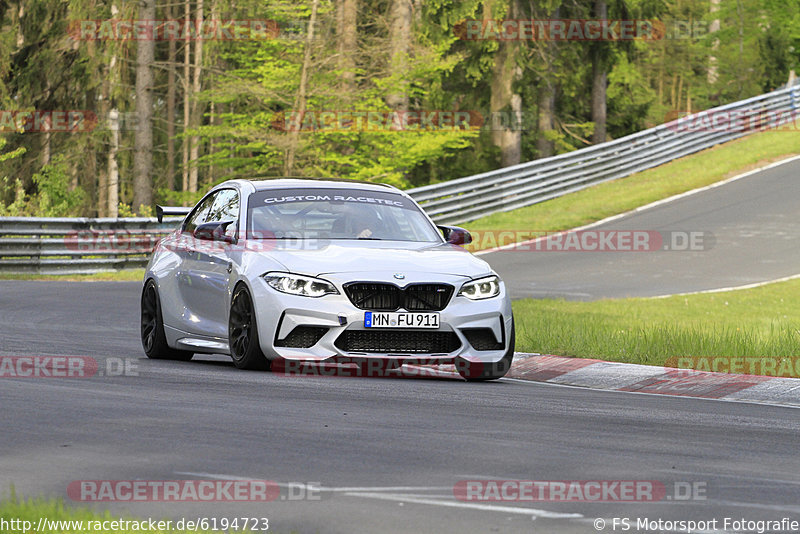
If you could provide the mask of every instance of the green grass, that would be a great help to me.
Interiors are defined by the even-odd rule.
[[[27,274],[0,274],[0,280],[27,280],[50,281],[85,281],[89,282],[94,281],[142,281],[144,276],[144,269],[127,269],[127,270],[81,275],[49,275]]]
[[[492,215],[463,224],[468,230],[478,232],[505,230],[542,232],[565,230],[588,224],[664,198],[714,183],[757,167],[800,153],[800,129],[759,133],[705,150],[669,163],[620,179],[596,185],[581,191],[521,209]],[[488,247],[476,242],[470,251]]]
[[[0,534],[27,534],[35,531],[41,518],[51,521],[83,521],[81,525],[62,525],[62,528],[44,530],[43,532],[63,534],[85,534],[89,532],[130,533],[174,534],[200,531],[192,531],[169,529],[158,530],[129,528],[125,529],[113,529],[89,528],[89,522],[102,521],[130,520],[134,518],[113,515],[109,512],[98,513],[86,508],[78,508],[66,507],[62,500],[26,499],[19,499],[12,493],[11,499],[0,501],[0,519],[7,521],[12,520],[28,521],[32,526],[28,531],[12,527],[26,524],[22,523],[11,524],[3,526],[0,521]],[[112,526],[109,522],[106,526]]]
[[[637,298],[580,302],[546,299],[541,300],[525,299],[513,303],[517,328],[517,350],[576,357],[584,357],[631,363],[674,366],[674,358],[682,357],[797,358],[800,354],[800,300],[795,297],[800,291],[800,280],[792,280],[751,289],[653,299]],[[788,376],[800,376],[799,368],[796,373]]]
[[[517,350],[652,365],[674,365],[677,357],[729,358],[765,358],[773,361],[790,358],[800,363],[800,302],[791,296],[800,292],[800,281],[789,281],[741,291],[673,297],[662,299],[627,299],[580,302],[546,299],[517,301],[513,303],[517,325]],[[565,230],[588,224],[682,192],[715,183],[754,168],[800,153],[800,130],[764,132],[715,147],[631,176],[591,187],[579,192],[511,212],[495,214],[466,224],[467,229],[475,232],[500,231],[540,232]],[[494,242],[476,242],[472,250],[491,247]],[[800,376],[800,365],[791,373],[783,376]],[[752,367],[747,372],[760,372]]]
[[[190,529],[178,529],[176,524],[180,519],[153,518],[132,517],[126,514],[113,514],[108,511],[97,512],[85,507],[66,506],[61,499],[24,499],[17,496],[12,488],[10,497],[0,500],[0,534],[28,534],[32,533],[57,534],[78,534],[99,533],[130,534],[217,534],[221,532],[240,533],[266,533],[263,523],[258,530],[241,529],[220,530],[221,523],[217,524],[218,530]],[[51,521],[83,521],[80,525],[61,524],[61,528],[46,528],[43,522],[42,530],[36,531],[40,519]],[[98,524],[97,521],[128,521],[128,524]],[[252,517],[270,517],[266,513],[248,514]],[[229,523],[243,514],[231,514],[228,518]],[[197,522],[198,516],[184,518],[184,520]],[[155,529],[149,528],[150,518],[157,524]],[[27,531],[17,527],[29,526],[24,521],[29,522],[30,527]],[[213,524],[209,522],[207,529],[214,529]],[[10,525],[9,520],[20,520]],[[274,532],[271,524],[268,532]],[[139,525],[130,524],[135,520]],[[216,515],[209,513],[207,517]]]

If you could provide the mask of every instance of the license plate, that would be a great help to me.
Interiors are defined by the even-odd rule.
[[[439,313],[414,313],[392,312],[365,312],[364,324],[365,328],[384,328],[435,329],[439,328]]]

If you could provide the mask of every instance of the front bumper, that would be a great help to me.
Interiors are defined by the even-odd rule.
[[[261,276],[251,283],[260,344],[266,357],[271,360],[278,359],[321,362],[352,361],[361,359],[393,361],[403,363],[455,363],[456,358],[477,363],[496,363],[502,359],[508,348],[513,320],[510,300],[502,283],[498,297],[475,301],[457,295],[458,290],[468,278],[456,277],[432,281],[419,274],[408,278],[403,285],[414,283],[449,283],[455,287],[455,292],[446,307],[439,313],[441,326],[437,329],[396,329],[364,328],[365,310],[354,307],[341,286],[348,280],[338,280],[332,276],[321,276],[336,286],[341,294],[315,298],[296,296],[279,292],[270,287]],[[430,345],[431,351],[382,350],[389,340],[402,347],[404,337],[425,340],[421,346]],[[306,335],[301,341],[314,342],[310,347],[282,346],[288,344],[298,345],[299,333]],[[397,283],[393,280],[375,277],[373,273],[369,281]],[[368,347],[373,340],[378,344],[374,347]]]

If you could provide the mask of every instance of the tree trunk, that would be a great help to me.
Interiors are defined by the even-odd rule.
[[[17,27],[16,46],[17,50],[21,49],[25,43],[24,39],[22,20],[25,14],[25,2],[20,2],[18,10],[16,19]]]
[[[98,175],[97,207],[98,213],[98,217],[108,217],[108,191],[109,183],[107,169],[108,171],[108,164],[99,170]],[[99,108],[99,119],[103,121],[104,126],[108,124],[110,108],[109,95],[109,86],[110,68],[106,68],[106,73],[105,80],[102,85],[101,94],[101,100]]]
[[[670,102],[671,108],[677,110],[678,106],[677,101],[677,95],[676,93],[678,85],[679,77],[681,75],[675,74],[672,81]]]
[[[41,166],[43,167],[50,164],[51,156],[50,152],[51,142],[51,133],[48,128],[43,134],[41,138]]]
[[[604,55],[598,47],[603,47],[605,43],[597,43],[592,59],[592,120],[594,123],[594,131],[592,137],[592,143],[597,144],[605,142],[607,133],[607,75]],[[594,9],[594,15],[596,19],[604,20],[608,18],[606,0],[595,0]]]
[[[167,100],[166,104],[167,110],[166,126],[167,138],[167,171],[166,188],[170,190],[175,190],[175,132],[176,104],[175,67],[177,55],[177,42],[171,38],[169,42],[167,72],[168,70],[167,83]],[[169,5],[167,13],[168,19],[174,19],[173,6]]]
[[[209,106],[209,124],[213,126],[217,126],[218,119],[217,116],[215,102],[212,101]],[[206,177],[206,183],[213,183],[214,179],[214,173],[215,171],[212,159],[207,168]],[[215,148],[214,138],[208,137],[207,153],[209,156],[214,154]]]
[[[135,134],[133,193],[133,210],[141,215],[143,207],[149,207],[153,204],[152,183],[152,152],[153,144],[152,119],[153,77],[151,66],[154,62],[155,42],[152,38],[137,41],[136,82],[135,86],[137,126]],[[138,18],[144,20],[155,20],[155,0],[141,0]]]
[[[94,190],[90,196],[95,204],[95,217],[106,217],[106,202],[108,183],[106,171],[106,167],[101,165],[98,169],[97,160],[97,146],[94,140],[90,138],[88,142],[91,155],[87,163],[87,175],[94,185]],[[99,98],[97,98],[97,88],[92,88],[86,96],[91,110],[95,112],[98,119],[98,126],[106,127],[108,116],[109,71],[106,65],[101,72],[103,81],[99,86]],[[87,53],[93,64],[96,60],[97,48],[94,40],[86,43]]]
[[[492,120],[492,143],[500,149],[502,167],[515,165],[521,162],[521,130],[517,125],[522,105],[521,96],[514,92],[514,83],[522,73],[517,64],[517,57],[519,46],[517,41],[501,41],[499,49],[496,55],[491,84],[490,108]],[[513,19],[518,11],[516,0],[512,0],[508,16]]]
[[[97,188],[97,149],[94,137],[89,134],[86,141],[85,170],[83,178],[84,187],[90,199],[94,200],[97,196],[96,186]],[[97,108],[97,97],[96,86],[93,86],[88,89],[86,94],[87,106],[88,111],[96,116]],[[76,178],[75,187],[79,185]],[[94,216],[98,216],[95,210]]]
[[[744,67],[744,27],[745,23],[743,6],[741,0],[737,0],[738,35],[738,56],[739,60],[738,62],[740,69]],[[741,72],[737,73],[738,89],[738,99],[744,98],[744,82],[743,77],[745,74]]]
[[[120,71],[117,67],[117,47],[112,47],[107,70],[107,77],[103,84],[104,99],[103,118],[107,119],[111,138],[105,168],[101,176],[105,183],[101,182],[105,187],[100,187],[99,197],[100,205],[103,210],[101,216],[116,218],[118,214],[119,200],[119,176],[117,155],[119,147],[119,114],[113,99],[113,89],[119,82]],[[111,9],[111,17],[116,17],[119,11],[116,5],[112,4]]]
[[[189,130],[190,119],[190,100],[191,88],[189,83],[190,73],[191,43],[189,33],[187,31],[184,48],[183,83],[183,130],[184,136],[182,139],[182,191],[189,191],[189,143],[185,133]],[[190,0],[186,0],[184,6],[184,20],[189,21],[191,16],[190,5]]]
[[[194,65],[192,87],[193,98],[191,104],[191,127],[196,128],[200,127],[202,120],[202,110],[199,102],[197,98],[201,90],[201,74],[202,64],[203,40],[198,38],[195,43]],[[189,190],[195,193],[198,189],[198,164],[200,144],[200,137],[197,135],[192,135],[190,139],[190,151],[189,158],[190,162],[189,175]],[[198,21],[202,21],[204,17],[203,8],[203,0],[197,0],[197,12],[196,16]]]
[[[119,115],[117,109],[113,108],[109,114],[109,127],[111,131],[111,141],[108,154],[107,163],[107,172],[109,185],[108,190],[108,208],[107,215],[115,219],[118,215],[119,198],[118,194],[119,188],[119,173],[117,159],[117,155],[119,147]]]
[[[539,158],[549,157],[553,155],[555,151],[555,145],[554,141],[547,138],[546,133],[551,132],[555,129],[555,90],[553,82],[549,78],[542,80],[538,90],[538,124],[537,149],[537,154]]]
[[[41,166],[44,167],[50,164],[51,156],[51,131],[52,124],[47,121],[44,121],[45,129],[41,137]],[[48,78],[45,83],[45,92],[44,101],[47,102],[50,98],[50,83]]]
[[[412,5],[410,0],[394,0],[391,7],[390,20],[390,73],[399,73],[401,77],[395,86],[397,90],[388,95],[386,101],[389,107],[398,111],[407,111],[409,106],[407,70],[408,70],[408,56],[410,51],[411,39]]]
[[[658,80],[657,99],[659,106],[662,106],[664,102],[664,83],[665,73],[666,51],[666,47],[662,45],[662,51],[659,64],[658,71]]]
[[[538,158],[544,158],[555,154],[555,142],[547,137],[547,133],[555,131],[556,115],[556,92],[555,75],[553,66],[558,57],[559,49],[556,41],[543,41],[539,43],[545,66],[538,88],[538,106],[537,139],[536,145]],[[555,20],[560,18],[560,11],[557,7],[548,18]]]
[[[211,158],[205,177],[205,184],[213,184],[216,178],[216,171],[213,156],[217,150],[216,143],[217,139],[209,136],[207,144],[207,154]],[[225,72],[226,66],[218,53],[213,55],[207,52],[206,63],[210,65],[214,63],[215,68],[208,73],[206,77],[206,84],[211,87],[215,86],[215,81],[213,72]],[[217,127],[221,126],[221,120],[219,116],[224,105],[220,104],[220,110],[218,113],[216,103],[212,100],[209,104],[209,119],[208,123],[212,126]],[[219,0],[212,0],[211,7],[211,20],[221,20],[219,12]]]
[[[302,65],[300,82],[294,108],[297,115],[301,120],[306,108],[307,90],[308,72],[310,68],[312,47],[316,22],[319,0],[314,0],[313,2],[305,46],[304,60]],[[292,128],[289,135],[289,142],[284,169],[285,176],[291,176],[294,171],[295,159],[299,141],[299,128]]]
[[[708,83],[713,85],[718,81],[718,70],[717,59],[715,55],[719,47],[719,39],[715,39],[712,41],[711,54],[708,59],[709,64],[707,76]],[[710,25],[709,29],[709,33],[714,33],[720,31],[720,19],[718,18],[718,13],[720,9],[720,0],[711,0],[710,13],[715,16]]]
[[[355,80],[356,58],[358,45],[357,34],[357,22],[358,0],[339,0],[337,11],[337,50],[339,59],[338,65],[341,72],[340,77],[342,93],[345,97],[351,96],[355,86]]]

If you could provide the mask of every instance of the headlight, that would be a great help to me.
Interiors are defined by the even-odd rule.
[[[289,294],[316,298],[329,294],[338,294],[337,290],[331,283],[321,279],[288,273],[269,272],[263,276],[269,285],[278,291]]]
[[[500,279],[496,276],[491,276],[470,282],[464,284],[458,294],[459,296],[463,296],[473,300],[481,300],[497,296],[500,292]]]

